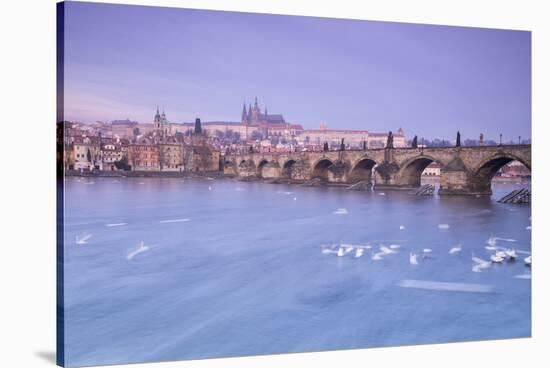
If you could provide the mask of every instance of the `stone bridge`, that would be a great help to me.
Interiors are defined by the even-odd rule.
[[[377,187],[392,189],[420,187],[422,171],[433,161],[442,165],[439,194],[491,194],[491,180],[500,168],[512,161],[517,160],[531,170],[531,145],[501,145],[493,146],[426,148],[396,148],[317,152],[310,151],[287,153],[256,153],[228,155],[224,158],[224,174],[244,178],[257,178],[287,180],[294,182],[303,182],[317,178],[326,183],[342,183],[351,184],[362,181],[373,183]]]

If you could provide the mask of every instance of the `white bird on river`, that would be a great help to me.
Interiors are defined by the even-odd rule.
[[[518,257],[517,256],[515,249],[507,249],[506,251],[505,249],[505,254],[511,259],[509,260],[514,260]]]
[[[485,269],[490,267],[491,266],[491,262],[478,257],[472,256],[472,260],[474,263],[472,270],[474,272],[481,272],[482,269]]]
[[[355,258],[358,258],[362,256],[364,252],[364,249],[362,248],[357,248],[355,255]]]
[[[462,246],[459,244],[458,246],[454,247],[453,247],[449,250],[449,254],[454,254],[460,252],[462,250]]]
[[[139,246],[135,250],[129,251],[127,255],[127,259],[130,260],[134,258],[137,254],[147,251],[149,248],[149,246],[146,246],[143,241],[142,241]]]
[[[503,262],[505,258],[504,258],[497,254],[494,254],[493,256],[492,254],[490,258],[492,262],[497,263],[501,263]]]
[[[76,237],[76,244],[81,245],[87,244],[87,240],[92,236],[91,234],[87,234],[81,237],[77,236]]]
[[[387,247],[382,245],[381,247],[380,245],[380,249],[381,253],[385,255],[390,254],[396,253],[396,251]]]
[[[531,266],[532,262],[532,256],[529,256],[525,258],[524,261],[527,266]]]
[[[410,253],[409,260],[410,264],[413,265],[418,265],[417,254],[414,253]]]

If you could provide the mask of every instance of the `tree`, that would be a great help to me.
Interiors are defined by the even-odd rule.
[[[418,139],[417,135],[415,135],[412,142],[412,148],[418,148]]]
[[[92,159],[90,150],[88,147],[87,154],[87,160],[88,162],[92,162]]]
[[[460,147],[461,145],[461,136],[459,131],[457,131],[456,142],[456,147]]]

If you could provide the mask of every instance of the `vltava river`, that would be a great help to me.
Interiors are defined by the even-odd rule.
[[[222,180],[138,178],[69,178],[65,181],[65,316],[67,365],[90,365],[312,351],[522,337],[531,335],[531,273],[522,260],[530,254],[530,205],[497,204],[496,199],[515,188],[511,185],[493,185],[494,198],[456,197],[419,197],[396,191],[351,192],[340,188],[317,188]],[[474,267],[473,256],[487,261],[497,247],[514,248],[518,253],[518,261]],[[411,253],[417,254],[417,265],[411,264]]]

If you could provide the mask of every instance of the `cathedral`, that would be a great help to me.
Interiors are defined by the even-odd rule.
[[[267,106],[265,106],[263,114],[258,104],[258,100],[256,96],[255,100],[254,105],[249,104],[248,111],[246,107],[246,101],[243,105],[241,121],[243,125],[261,126],[272,125],[282,125],[286,124],[285,120],[281,114],[268,114]]]

